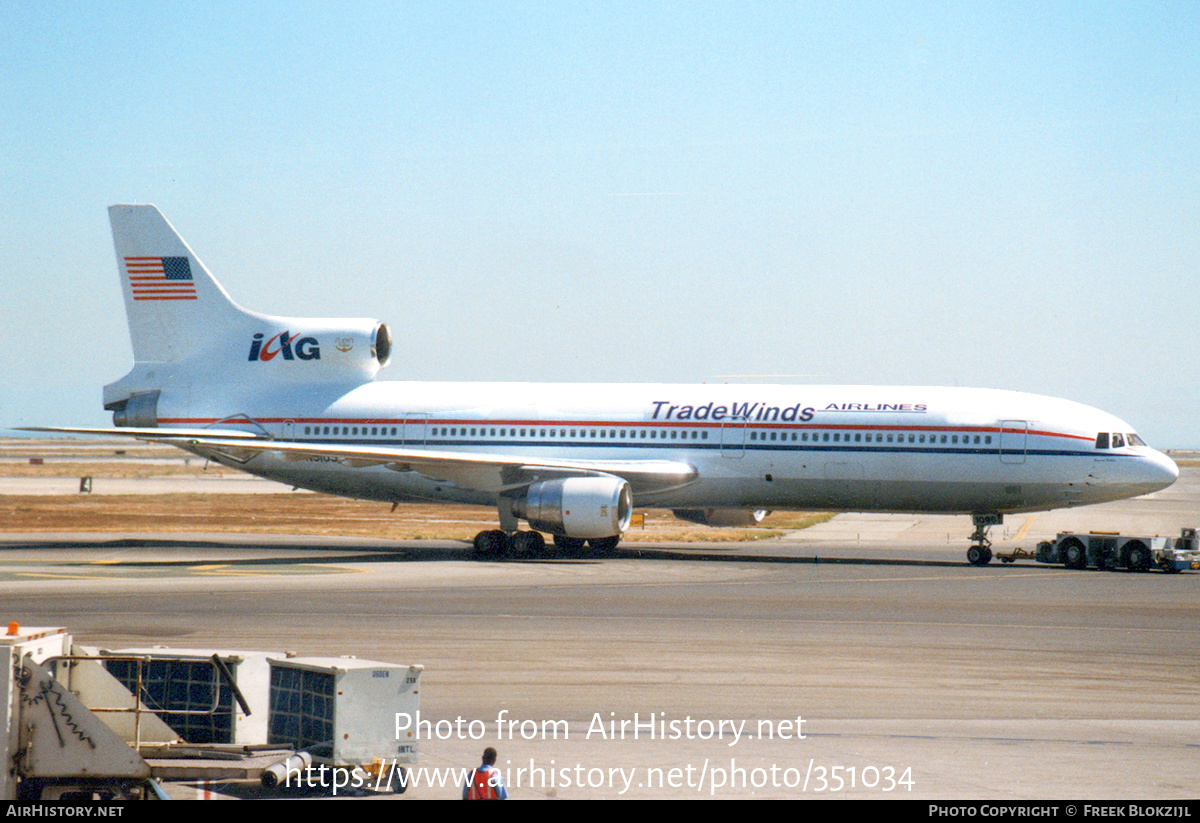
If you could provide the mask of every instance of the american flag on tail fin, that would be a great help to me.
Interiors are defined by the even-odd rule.
[[[125,257],[124,261],[132,292],[135,301],[157,300],[196,300],[195,284],[191,272],[188,257]]]

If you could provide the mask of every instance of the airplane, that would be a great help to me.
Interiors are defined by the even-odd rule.
[[[128,375],[104,387],[104,408],[113,412],[114,429],[36,427],[38,431],[115,435],[168,444],[235,469],[312,491],[394,503],[418,501],[495,506],[500,527],[478,533],[473,547],[478,556],[542,553],[546,532],[561,549],[612,550],[629,526],[634,507],[667,508],[686,521],[715,525],[753,525],[771,510],[817,510],[971,515],[974,527],[966,559],[979,566],[993,559],[987,532],[1007,515],[1131,498],[1168,487],[1179,475],[1173,460],[1147,445],[1128,424],[1108,413],[1075,402],[1019,392],[971,388],[874,386],[459,383],[376,381],[393,354],[393,337],[385,323],[369,319],[317,319],[261,315],[238,306],[154,205],[121,205],[108,208],[135,362]]]

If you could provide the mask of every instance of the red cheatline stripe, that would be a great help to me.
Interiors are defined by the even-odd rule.
[[[636,421],[547,421],[439,419],[418,418],[408,421],[414,425],[495,427],[502,426],[524,426],[528,428],[584,428],[588,427],[633,428],[720,428],[719,424]],[[954,428],[948,427],[881,426],[823,425],[811,423],[793,426],[769,424],[769,428],[793,428],[797,430],[886,430],[919,433],[936,431],[962,434],[999,433],[1000,428],[974,427]],[[257,418],[258,423],[273,424],[288,422],[304,424],[400,426],[405,424],[405,419],[350,418]],[[159,423],[186,425],[216,423],[217,418],[160,418]],[[1089,436],[1045,431],[1029,431],[1028,435],[1076,439],[1090,442],[1094,438]],[[222,424],[249,425],[247,421],[227,420]],[[764,426],[751,422],[747,428],[761,428]],[[1020,434],[1021,430],[1003,430]]]

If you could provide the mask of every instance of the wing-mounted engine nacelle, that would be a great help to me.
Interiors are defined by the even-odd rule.
[[[513,514],[527,521],[533,529],[577,539],[598,539],[622,535],[629,526],[632,514],[632,496],[629,484],[624,479],[608,476],[594,477],[573,477],[540,482],[530,485],[524,497],[513,500]]]
[[[389,362],[392,346],[391,332],[385,323],[368,319],[312,319],[269,317],[249,333],[245,342],[245,363],[261,377],[292,377],[308,382],[325,379],[373,379],[379,370]]]
[[[672,510],[673,514],[676,518],[690,522],[713,527],[747,527],[759,524],[770,512],[766,510],[755,510],[711,508],[707,509],[681,510]]]

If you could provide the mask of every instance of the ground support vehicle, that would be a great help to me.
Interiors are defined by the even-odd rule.
[[[1071,569],[1093,568],[1140,572],[1155,568],[1171,573],[1187,570],[1200,570],[1200,541],[1195,528],[1183,528],[1179,537],[1127,535],[1113,532],[1093,532],[1083,533],[1061,532],[1052,540],[1039,543],[1034,558],[1038,563],[1060,563]]]

